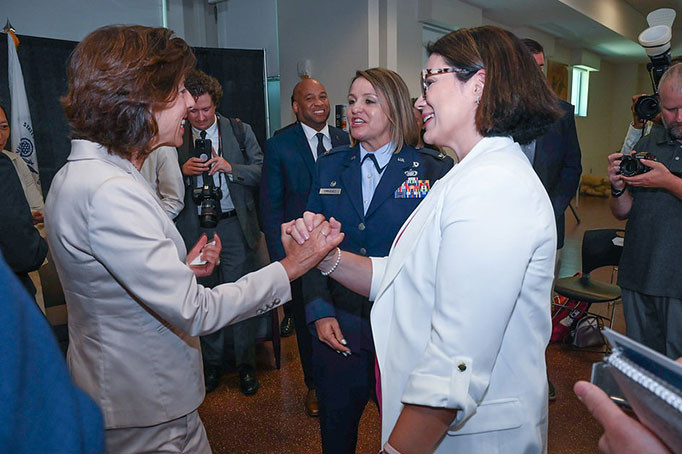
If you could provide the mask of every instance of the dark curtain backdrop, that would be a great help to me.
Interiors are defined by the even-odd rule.
[[[77,42],[19,35],[18,54],[22,68],[34,131],[42,188],[45,196],[54,176],[65,162],[70,151],[69,130],[59,99],[67,90],[66,64]],[[211,48],[193,48],[198,60],[197,67],[218,79],[223,87],[224,94],[218,110],[225,116],[236,117],[251,125],[262,148],[266,139],[264,60],[264,52],[260,50],[217,49]],[[7,36],[2,32],[0,50],[0,102],[6,109],[9,120],[11,106],[9,90],[7,64]]]

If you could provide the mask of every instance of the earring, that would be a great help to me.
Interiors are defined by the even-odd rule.
[[[480,105],[480,97],[481,96],[477,97],[476,102],[477,105]]]

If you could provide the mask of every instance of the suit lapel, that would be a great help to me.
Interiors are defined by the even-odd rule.
[[[356,210],[360,218],[364,220],[364,211],[362,203],[362,191],[361,174],[359,156],[359,146],[355,146],[344,164],[344,168],[341,173],[341,179],[343,183],[343,190],[347,191],[349,197],[353,206]]]
[[[315,161],[312,155],[309,143],[307,139],[302,127],[299,122],[295,127],[294,131],[296,136],[296,141],[295,145],[297,152],[301,154],[301,156],[304,161],[309,172],[311,177],[315,176],[314,175],[315,169]]]
[[[369,218],[378,208],[383,203],[390,197],[393,197],[395,191],[406,179],[405,171],[409,169],[416,160],[410,150],[408,151],[404,145],[399,154],[393,154],[375,190],[369,207],[365,216]]]
[[[408,260],[413,255],[412,251],[416,246],[424,228],[429,225],[435,214],[435,208],[437,204],[436,198],[431,198],[427,197],[413,212],[399,231],[393,243],[386,269],[376,299],[378,300],[403,267]]]

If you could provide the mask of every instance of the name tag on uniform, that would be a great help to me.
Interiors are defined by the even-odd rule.
[[[320,188],[319,193],[321,195],[340,195],[341,193],[341,188]]]
[[[394,192],[394,198],[425,198],[430,188],[430,180],[421,180],[416,177],[410,177]]]

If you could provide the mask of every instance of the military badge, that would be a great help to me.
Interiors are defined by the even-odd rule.
[[[430,189],[430,180],[419,180],[416,176],[407,178],[395,192],[394,194],[394,198],[425,198]]]

